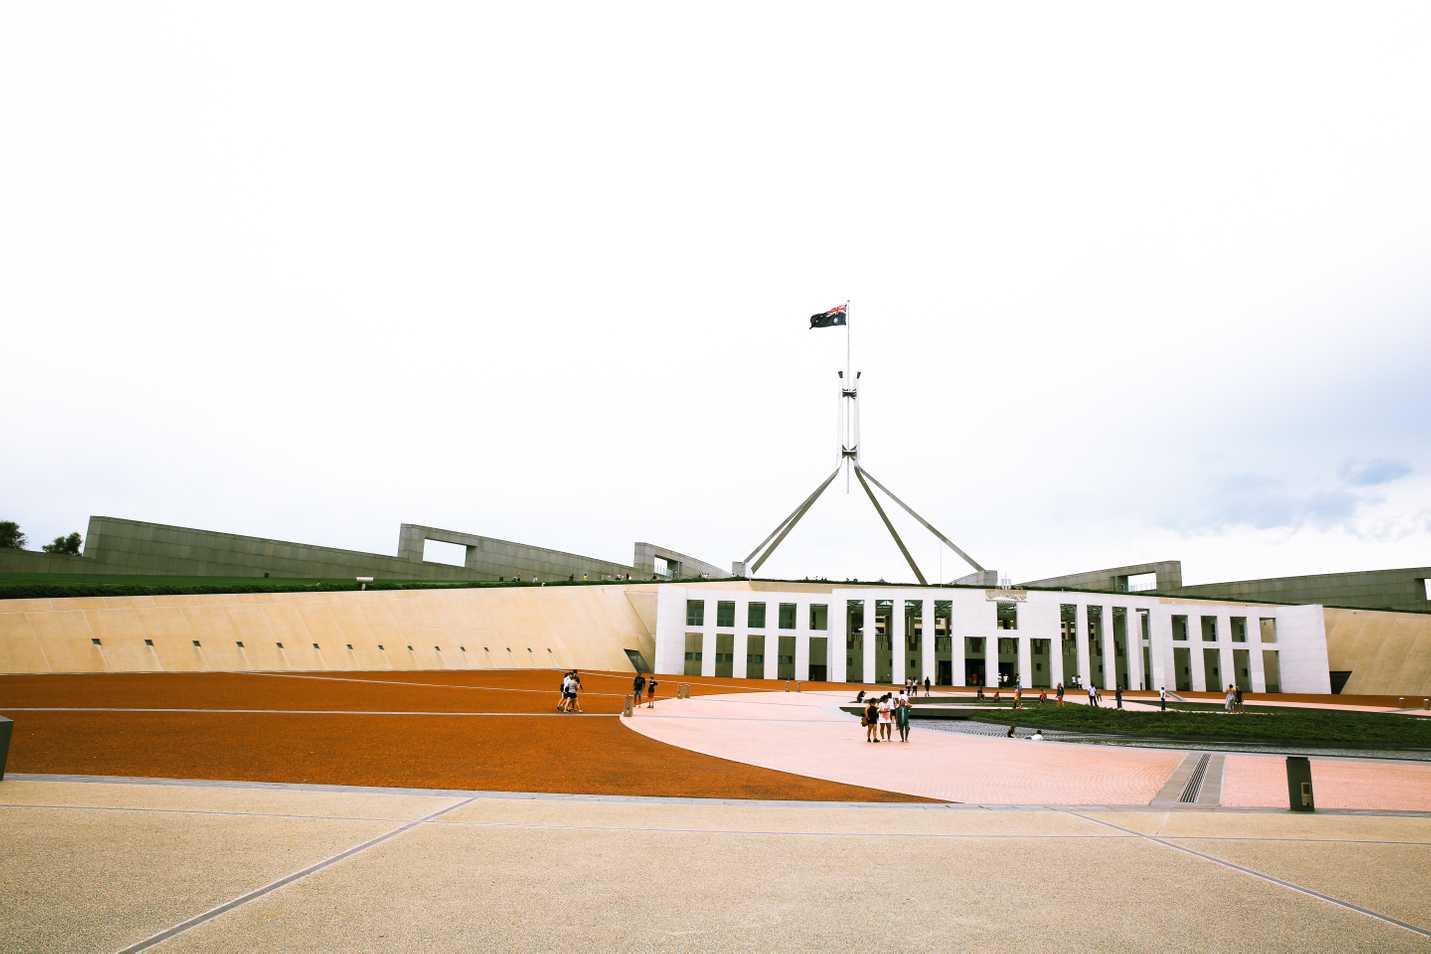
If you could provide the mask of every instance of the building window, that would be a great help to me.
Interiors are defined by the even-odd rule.
[[[1188,629],[1187,625],[1188,619],[1186,615],[1173,615],[1171,618],[1172,638],[1176,641],[1186,641],[1188,638]]]
[[[717,608],[717,626],[728,627],[734,626],[735,608],[735,603],[732,601],[718,601]]]
[[[811,603],[809,607],[809,626],[811,630],[820,631],[824,631],[828,629],[828,605]]]
[[[1008,630],[1017,630],[1017,603],[1000,601],[997,605],[997,624],[999,629]]]
[[[1217,642],[1217,621],[1216,617],[1200,616],[1201,634],[1201,638],[1203,642]]]
[[[1431,578],[1422,580],[1425,598],[1429,601],[1431,601]]]
[[[704,600],[687,600],[686,615],[686,625],[691,626],[699,626],[703,625],[704,615]]]
[[[1247,622],[1246,618],[1238,617],[1232,617],[1230,621],[1231,641],[1235,643],[1245,643],[1247,640]]]
[[[779,606],[779,628],[784,629],[792,629],[796,628],[797,622],[797,604],[791,603],[781,603]]]
[[[766,627],[766,604],[763,602],[754,602],[747,605],[747,628],[762,629]]]

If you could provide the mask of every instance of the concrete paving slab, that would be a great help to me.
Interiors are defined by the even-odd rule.
[[[1075,935],[1090,949],[1300,952],[1335,949],[1425,951],[1424,936],[1141,838],[933,840],[913,848],[907,839],[884,836],[791,838],[763,835],[606,830],[498,829],[428,823],[171,939],[166,947],[181,951],[533,950],[668,951],[818,951],[924,947],[944,950],[1026,951],[1035,940]],[[1027,852],[1011,864],[1010,852]]]
[[[1203,852],[1385,914],[1431,931],[1431,845],[1241,841],[1194,839],[1174,839],[1175,843],[1187,845]],[[1423,943],[1431,949],[1431,938]]]
[[[1066,813],[969,811],[934,808],[844,808],[719,805],[684,805],[627,803],[588,803],[578,808],[560,801],[480,799],[446,814],[434,824],[468,824],[663,830],[702,832],[757,832],[844,836],[862,834],[919,837],[1127,837],[1109,828]]]
[[[4,862],[0,867],[0,949],[25,953],[111,951],[143,939],[171,925],[395,827],[392,821],[356,821],[75,809],[0,807]]]
[[[1431,816],[1291,814],[1174,810],[1161,812],[1118,811],[1114,812],[1083,811],[1082,814],[1148,835],[1164,837],[1195,837],[1263,839],[1295,839],[1301,841],[1338,841],[1355,840],[1431,844]]]
[[[273,815],[403,820],[417,819],[454,802],[451,797],[406,795],[363,792],[331,792],[194,785],[155,785],[112,783],[37,781],[9,779],[0,783],[0,806],[49,806],[140,809],[166,811],[241,812]]]

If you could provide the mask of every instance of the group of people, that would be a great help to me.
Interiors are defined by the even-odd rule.
[[[567,712],[582,712],[578,697],[581,686],[581,679],[577,670],[573,669],[564,674],[561,685],[561,695],[555,710],[560,713]]]
[[[642,698],[643,688],[646,694],[648,708],[654,708],[654,702],[657,684],[654,673],[648,678],[646,674],[638,672],[633,684],[633,707],[639,707]]]
[[[914,695],[917,690],[917,683],[911,680],[899,692],[887,692],[877,697],[872,695],[866,699],[862,690],[856,700],[865,703],[860,722],[866,730],[866,742],[892,741],[893,730],[897,729],[901,742],[909,742],[910,719]],[[928,690],[926,681],[926,695]]]
[[[1226,689],[1224,706],[1227,713],[1238,713],[1243,711],[1243,691],[1240,686],[1233,684],[1229,684]]]

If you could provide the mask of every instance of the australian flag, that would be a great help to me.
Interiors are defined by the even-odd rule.
[[[846,325],[846,305],[838,305],[822,313],[810,316],[810,328],[812,329]]]

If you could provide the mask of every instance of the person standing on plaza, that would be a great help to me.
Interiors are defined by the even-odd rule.
[[[907,743],[909,739],[910,720],[912,713],[912,701],[908,698],[904,698],[900,702],[895,714],[900,740]]]
[[[633,704],[639,706],[641,702],[646,681],[644,673],[638,672],[633,683]]]
[[[564,673],[560,688],[560,695],[558,703],[556,707],[556,712],[565,712],[568,702],[571,673]]]
[[[1016,710],[1022,708],[1022,685],[1015,685],[1013,693],[1012,708]]]
[[[569,705],[567,711],[583,712],[579,702],[579,693],[581,686],[579,674],[573,669],[571,680],[569,684]]]
[[[1225,691],[1225,700],[1224,704],[1225,712],[1230,713],[1233,711],[1234,701],[1234,693],[1233,688],[1230,684]]]
[[[1241,713],[1244,707],[1243,690],[1240,685],[1234,686],[1234,711]]]
[[[657,682],[653,673],[646,685],[648,708],[654,708],[654,701],[656,693]]]
[[[1064,703],[1065,688],[1063,683],[1059,682],[1056,687],[1055,691],[1057,703],[1060,708]]]
[[[1115,689],[1116,708],[1121,710],[1123,707],[1123,687],[1120,682]]]
[[[924,694],[927,699],[930,695],[931,681],[929,677],[925,676],[923,681],[924,687]]]
[[[1096,688],[1091,682],[1086,686],[1086,691],[1089,707],[1097,707]]]
[[[1159,691],[1160,711],[1166,712],[1167,708],[1167,692],[1165,686],[1160,686]]]
[[[867,742],[878,743],[878,711],[876,699],[871,696],[865,705],[863,721],[867,732]]]
[[[892,700],[890,694],[886,693],[879,701],[878,710],[878,722],[880,738],[884,741],[892,741]]]

